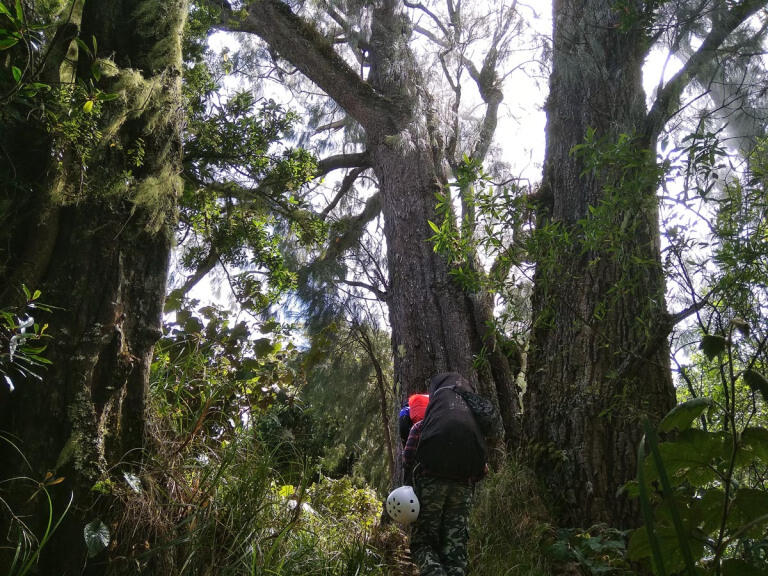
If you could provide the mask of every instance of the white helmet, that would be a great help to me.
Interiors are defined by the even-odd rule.
[[[389,516],[398,522],[405,524],[409,524],[415,521],[418,516],[420,508],[419,502],[411,486],[402,486],[392,491],[387,498],[386,509]]]

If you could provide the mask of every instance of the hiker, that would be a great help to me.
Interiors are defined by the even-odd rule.
[[[412,484],[420,505],[418,516],[412,526],[410,547],[412,556],[420,571],[421,576],[465,576],[467,569],[468,520],[474,486],[485,474],[487,454],[486,437],[499,436],[503,430],[498,412],[490,401],[476,394],[474,386],[458,373],[448,372],[432,377],[429,393],[430,400],[424,418],[412,426],[403,454],[405,484]]]
[[[398,420],[399,432],[401,437],[402,445],[405,446],[412,425],[423,419],[429,398],[428,394],[418,393],[409,396],[408,401],[399,413]]]

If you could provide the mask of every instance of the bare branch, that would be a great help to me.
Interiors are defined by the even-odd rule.
[[[325,220],[330,212],[336,207],[342,198],[348,194],[359,175],[367,169],[366,167],[360,167],[349,172],[342,181],[336,194],[332,200],[320,214],[321,219]]]
[[[343,119],[339,120],[322,125],[315,128],[315,133],[319,133],[325,131],[338,130],[344,127],[347,122]]]
[[[731,33],[748,19],[766,6],[762,0],[746,0],[728,10],[723,10],[719,17],[715,14],[712,19],[713,24],[711,30],[698,49],[688,60],[678,73],[673,76],[659,93],[646,119],[644,134],[649,141],[654,139],[661,130],[668,119],[674,115],[683,91],[689,83],[692,78],[696,77],[711,60]]]
[[[342,219],[334,223],[332,230],[332,234],[325,254],[321,260],[334,260],[353,245],[359,242],[367,224],[379,216],[381,209],[381,202],[380,193],[377,192],[368,199],[362,212],[356,215]]]
[[[172,295],[185,296],[219,263],[219,254],[215,246],[211,244],[209,252],[205,259],[200,263],[192,274],[186,278],[183,285],[172,292]]]
[[[377,287],[373,285],[358,281],[342,279],[339,283],[345,284],[349,286],[357,287],[365,289],[373,293],[379,300],[383,301],[387,301],[387,293],[381,290]]]
[[[218,29],[256,34],[265,41],[278,53],[326,93],[363,126],[369,126],[374,122],[387,125],[389,129],[395,130],[404,117],[404,112],[395,102],[380,95],[366,82],[335,52],[331,43],[317,31],[313,25],[294,14],[286,4],[277,0],[256,0],[249,3],[245,19],[225,7],[222,11]]]
[[[323,176],[336,169],[349,168],[368,168],[371,166],[370,159],[368,152],[364,152],[348,154],[333,155],[319,161],[317,167],[317,172],[316,176]]]
[[[410,8],[422,11],[432,19],[440,30],[442,31],[446,39],[450,39],[452,36],[448,29],[444,25],[442,21],[431,11],[427,7],[420,3],[409,2],[408,0],[404,0],[404,5]]]

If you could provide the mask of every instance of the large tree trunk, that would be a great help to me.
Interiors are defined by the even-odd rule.
[[[385,226],[389,275],[387,298],[392,335],[395,375],[404,396],[427,388],[429,378],[438,372],[450,370],[460,372],[479,384],[481,391],[501,405],[509,434],[516,430],[517,398],[514,392],[514,373],[495,345],[493,332],[488,333],[486,321],[490,318],[489,299],[467,294],[449,277],[446,260],[435,252],[429,239],[433,234],[427,221],[439,221],[436,211],[436,192],[446,192],[447,177],[443,167],[443,144],[438,133],[433,107],[418,65],[409,45],[412,26],[400,1],[390,0],[378,3],[373,15],[368,53],[371,69],[366,83],[334,53],[331,45],[309,24],[296,17],[283,2],[263,0],[249,4],[247,19],[225,13],[222,27],[255,33],[323,90],[351,115],[365,130],[368,156],[378,180]],[[494,352],[492,369],[476,370],[472,362],[483,346]]]
[[[656,421],[675,404],[666,337],[665,287],[660,259],[653,138],[641,137],[646,113],[641,79],[645,42],[641,26],[632,26],[624,32],[614,0],[554,1],[554,57],[548,104],[547,143],[537,235],[540,240],[533,294],[534,327],[529,358],[528,383],[524,405],[528,448],[542,481],[557,503],[560,520],[567,525],[588,526],[599,521],[624,527],[637,524],[637,505],[616,491],[636,474],[636,449],[642,435],[642,419]],[[641,162],[638,169],[623,172],[608,164],[589,170],[582,154],[572,154],[573,147],[584,142],[589,128],[613,150],[622,134],[631,136],[624,153]],[[586,218],[612,232],[596,242]],[[642,10],[644,2],[633,2],[635,8]],[[593,215],[590,207],[602,207]]]
[[[105,105],[100,120],[104,138],[96,147],[85,172],[65,160],[34,186],[35,203],[28,206],[38,220],[9,232],[34,241],[37,235],[45,236],[48,249],[22,254],[26,241],[17,242],[17,252],[3,255],[10,264],[3,272],[4,295],[0,308],[12,303],[9,282],[23,282],[42,292],[42,301],[56,307],[49,318],[39,318],[50,323],[47,356],[53,363],[40,382],[26,381],[2,398],[2,429],[13,435],[33,469],[28,471],[18,455],[2,446],[3,474],[5,478],[23,475],[42,480],[49,471],[65,481],[50,488],[58,515],[71,492],[75,501],[52,540],[45,545],[40,560],[41,574],[81,574],[87,555],[83,534],[85,524],[98,518],[112,529],[121,522],[118,502],[91,490],[95,483],[110,478],[123,483],[120,472],[141,460],[145,439],[145,401],[154,344],[159,336],[175,210],[175,197],[179,193],[181,35],[187,2],[123,1],[85,3],[80,34],[89,46],[95,36],[101,57],[112,55],[121,73],[96,83],[105,92],[118,92],[122,97]],[[42,495],[28,502],[28,486],[12,482],[11,506],[21,512],[35,512],[45,519]],[[12,159],[20,166],[48,166],[52,143],[40,138],[37,146]],[[25,202],[17,187],[4,186],[2,193],[12,204]],[[90,64],[81,52],[77,73],[80,80],[89,81]],[[106,574],[105,566],[96,566],[92,573]],[[141,162],[136,162],[138,147],[144,150]]]

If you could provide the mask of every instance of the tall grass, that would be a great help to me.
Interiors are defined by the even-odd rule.
[[[532,473],[514,460],[508,459],[500,470],[491,473],[476,489],[473,509],[470,521],[470,576],[544,576],[552,573],[552,568],[544,553],[542,544],[552,535],[552,526]]]

